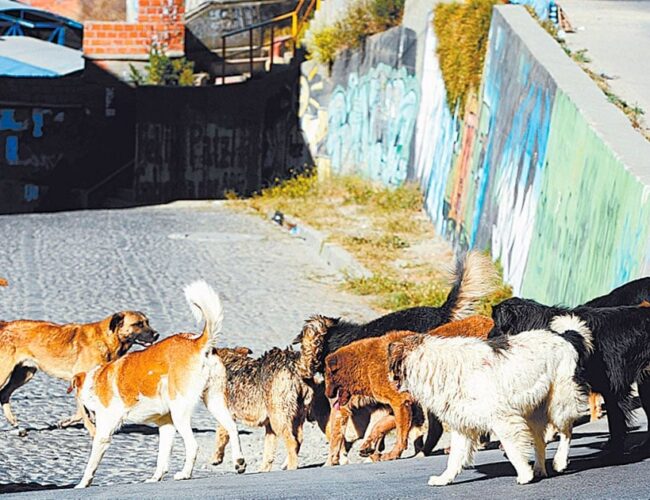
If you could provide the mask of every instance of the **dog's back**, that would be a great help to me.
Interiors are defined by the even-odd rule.
[[[645,277],[627,283],[613,290],[605,295],[597,297],[583,304],[588,307],[609,307],[637,305],[645,301],[650,301],[650,277]]]

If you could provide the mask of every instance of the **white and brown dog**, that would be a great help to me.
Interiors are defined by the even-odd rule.
[[[109,445],[113,434],[125,421],[137,423],[152,423],[159,426],[159,450],[156,470],[149,482],[160,481],[167,471],[175,432],[179,432],[184,442],[186,454],[184,468],[173,477],[178,480],[190,478],[196,458],[198,447],[191,428],[191,417],[209,379],[221,380],[224,393],[221,398],[213,398],[211,412],[229,432],[234,461],[238,472],[244,472],[245,466],[236,426],[225,403],[226,371],[219,357],[213,353],[216,337],[222,328],[223,308],[218,294],[203,281],[196,281],[185,288],[185,295],[197,320],[204,319],[205,325],[200,335],[182,333],[171,336],[144,350],[132,353],[85,374],[75,375],[72,386],[78,388],[78,398],[87,409],[96,413],[96,431],[88,464],[78,488],[90,485],[100,461]]]

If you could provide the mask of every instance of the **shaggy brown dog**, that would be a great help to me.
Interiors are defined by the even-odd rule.
[[[306,321],[301,333],[301,351],[275,348],[265,353],[258,359],[249,358],[250,350],[244,348],[216,350],[227,369],[227,404],[235,420],[249,426],[266,428],[261,472],[271,471],[276,448],[276,437],[282,437],[287,451],[287,460],[282,468],[293,469],[298,468],[298,455],[303,438],[303,424],[309,412],[313,397],[313,380],[316,365],[330,321],[322,316],[315,316]],[[223,461],[224,451],[229,439],[228,434],[219,425],[216,430],[216,446],[212,462],[217,465]],[[210,407],[211,387],[209,384],[203,396],[205,404]]]
[[[61,325],[43,321],[20,320],[8,322],[0,322],[0,400],[5,416],[12,426],[17,426],[18,422],[11,409],[9,402],[12,393],[30,380],[38,369],[53,377],[71,381],[75,374],[88,371],[101,364],[112,361],[124,355],[133,344],[148,345],[158,339],[158,334],[150,327],[148,318],[142,312],[132,311],[121,311],[95,323]],[[67,426],[82,421],[82,410],[78,409],[76,416],[61,421],[60,426]]]
[[[338,350],[326,358],[325,371],[326,397],[334,400],[330,426],[330,452],[328,462],[334,465],[338,464],[343,442],[343,436],[341,430],[351,415],[353,408],[374,403],[389,404],[394,414],[393,420],[385,419],[378,424],[364,444],[363,448],[364,454],[374,448],[381,437],[395,426],[397,430],[397,440],[392,450],[385,454],[373,454],[373,460],[393,460],[401,456],[407,445],[408,435],[412,425],[413,411],[416,406],[409,393],[400,391],[389,379],[389,371],[387,355],[388,347],[391,343],[413,334],[408,331],[395,331],[380,337],[360,340]],[[448,337],[461,336],[485,338],[494,325],[492,319],[484,316],[474,316],[447,324],[430,331],[426,334]],[[437,425],[431,421],[428,425]],[[355,395],[355,402],[350,400]]]

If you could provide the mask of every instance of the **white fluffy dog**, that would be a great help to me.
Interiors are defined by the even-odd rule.
[[[482,434],[492,431],[497,435],[517,473],[517,484],[528,484],[535,475],[546,477],[544,432],[548,424],[554,425],[560,432],[560,443],[553,461],[554,470],[560,472],[566,468],[573,423],[587,407],[587,389],[575,381],[578,365],[592,352],[591,333],[584,323],[575,316],[555,317],[550,326],[553,331],[535,330],[504,338],[497,342],[465,337],[448,338],[414,335],[389,345],[389,360],[392,377],[401,389],[409,392],[425,407],[451,428],[451,449],[446,469],[441,476],[430,476],[429,485],[446,485],[451,483],[466,465],[470,464]],[[533,470],[527,460],[531,438],[535,448],[535,465]]]

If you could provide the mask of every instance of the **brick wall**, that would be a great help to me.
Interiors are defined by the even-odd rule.
[[[84,25],[84,32],[83,51],[87,57],[100,59],[105,58],[119,58],[119,56],[146,56],[149,52],[152,42],[165,47],[167,53],[171,55],[182,54],[184,50],[184,26],[183,22],[184,6],[184,0],[139,0],[138,11],[138,21],[134,23],[120,22],[88,21]]]

